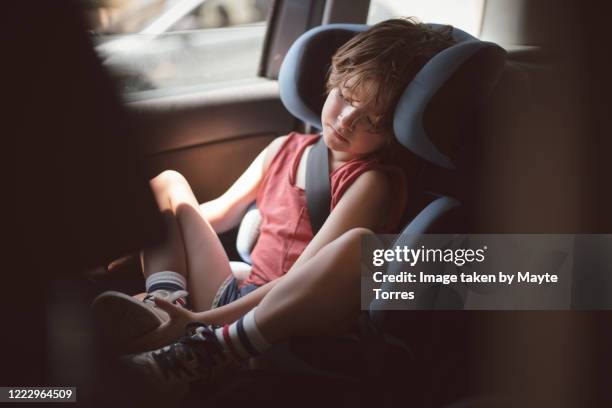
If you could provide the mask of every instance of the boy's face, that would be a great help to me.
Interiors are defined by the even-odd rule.
[[[326,145],[332,150],[345,153],[344,158],[348,160],[372,153],[382,148],[390,138],[392,133],[388,130],[377,128],[375,124],[379,113],[372,108],[362,106],[361,101],[365,100],[363,93],[376,91],[376,87],[371,84],[366,83],[357,90],[351,91],[351,79],[339,87],[333,89],[329,94],[323,107],[321,119],[323,127],[323,135]]]

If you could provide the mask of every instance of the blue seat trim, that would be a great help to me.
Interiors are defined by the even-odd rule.
[[[419,156],[435,164],[448,169],[455,169],[452,161],[438,150],[427,135],[424,126],[423,119],[425,111],[432,98],[452,75],[462,65],[471,57],[483,49],[499,49],[495,44],[471,39],[444,50],[432,58],[422,69],[408,86],[400,98],[394,116],[393,128],[397,140],[404,146]]]
[[[400,245],[401,246],[414,247],[421,235],[426,233],[436,221],[453,209],[458,207],[462,204],[457,200],[450,197],[444,196],[434,200],[419,213],[402,231],[392,246]],[[375,300],[370,303],[369,310],[369,314],[372,321],[376,327],[381,327],[387,311],[378,309],[383,309],[384,300]],[[387,290],[392,290],[392,286],[396,284],[387,282],[382,285],[382,289]],[[393,271],[387,271],[388,274]]]
[[[433,97],[462,65],[472,57],[482,51],[488,52],[487,63],[481,80],[486,81],[485,89],[490,90],[497,83],[505,64],[505,51],[495,43],[481,41],[475,37],[453,26],[452,34],[457,44],[444,50],[429,60],[410,83],[400,98],[394,114],[393,128],[397,140],[404,146],[419,156],[443,168],[454,170],[455,166],[449,158],[438,150],[431,140],[425,129],[424,122],[424,115],[428,105]],[[442,28],[441,24],[429,24],[434,28]],[[457,101],[458,104],[466,101]],[[503,58],[497,57],[503,54]]]

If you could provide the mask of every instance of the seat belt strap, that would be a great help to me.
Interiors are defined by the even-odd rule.
[[[316,235],[329,215],[331,202],[331,191],[329,173],[329,167],[328,150],[322,135],[308,154],[307,162],[305,186],[306,199],[313,235]]]

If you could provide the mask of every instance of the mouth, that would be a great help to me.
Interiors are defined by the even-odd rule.
[[[335,127],[330,125],[330,129],[332,130],[332,135],[340,141],[345,143],[349,143],[348,139],[341,134]]]

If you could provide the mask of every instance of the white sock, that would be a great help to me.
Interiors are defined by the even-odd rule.
[[[258,355],[270,348],[271,344],[263,337],[256,324],[255,317],[256,307],[238,320],[230,325],[226,325],[215,330],[215,335],[225,350],[237,359],[242,360]]]
[[[145,285],[146,285],[146,292],[150,293],[156,290],[163,289],[171,292],[179,290],[186,290],[186,281],[184,276],[178,273],[170,271],[163,271],[154,273],[147,277]]]

